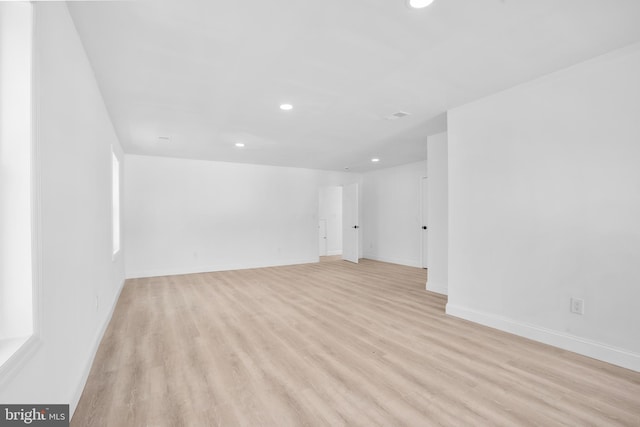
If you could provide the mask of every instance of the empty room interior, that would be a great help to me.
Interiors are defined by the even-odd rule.
[[[20,417],[39,405],[68,405],[67,421],[73,426],[640,426],[640,2],[634,0],[354,0],[294,1],[153,0],[137,1],[0,2],[0,405],[24,405]]]

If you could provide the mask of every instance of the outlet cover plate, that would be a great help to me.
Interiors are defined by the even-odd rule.
[[[584,300],[582,299],[572,297],[570,300],[570,308],[571,312],[576,314],[583,315],[584,313]]]

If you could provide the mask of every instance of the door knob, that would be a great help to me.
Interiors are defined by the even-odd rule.
[[[354,229],[358,229],[360,227],[358,225],[354,225],[353,227]]]

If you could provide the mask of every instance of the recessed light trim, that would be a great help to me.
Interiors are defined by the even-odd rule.
[[[396,120],[402,118],[404,118],[410,115],[411,114],[405,111],[400,111],[396,112],[385,118],[388,120]]]
[[[426,7],[433,3],[434,0],[408,0],[408,3],[411,8],[417,9],[421,9]]]
[[[372,157],[371,162],[376,163],[380,161],[380,159],[378,158],[373,158]]]
[[[235,143],[235,146],[239,148],[241,148],[245,147],[245,144],[243,143],[237,142],[239,143]]]
[[[292,104],[284,103],[285,104],[281,104],[279,108],[284,111],[289,111],[293,109],[293,105]]]

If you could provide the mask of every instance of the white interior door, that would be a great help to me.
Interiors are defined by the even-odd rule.
[[[422,268],[428,268],[428,199],[428,185],[427,177],[423,177],[421,180],[421,236]]]
[[[320,219],[318,228],[319,232],[318,236],[319,240],[319,256],[327,256],[327,219]]]
[[[356,263],[358,263],[359,247],[359,235],[358,210],[358,184],[344,185],[343,192],[343,248],[342,259]]]

